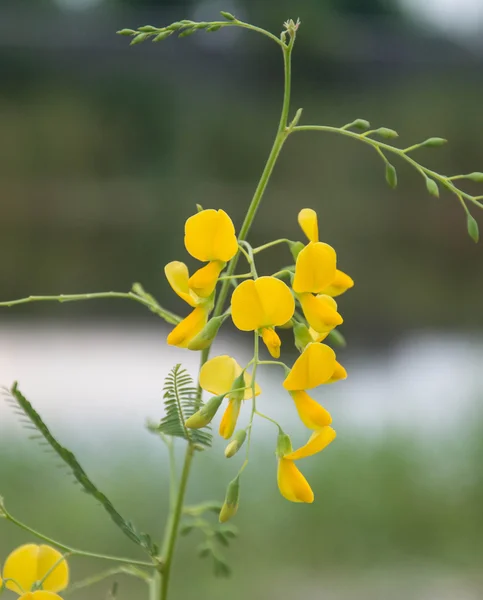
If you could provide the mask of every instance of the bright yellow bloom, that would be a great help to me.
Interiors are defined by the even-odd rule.
[[[30,592],[21,596],[18,600],[62,600],[61,596],[49,591],[39,590],[34,592]]]
[[[332,424],[332,418],[329,412],[307,394],[305,391],[300,390],[290,392],[291,395],[300,418],[303,423],[308,429],[317,430]]]
[[[199,382],[202,389],[218,396],[226,394],[229,398],[229,402],[221,421],[219,433],[223,438],[228,439],[234,432],[243,399],[247,400],[253,398],[252,381],[251,376],[245,371],[243,375],[244,381],[246,388],[244,392],[236,392],[230,393],[233,389],[234,382],[239,378],[243,371],[235,359],[226,355],[222,355],[209,360],[202,367],[200,371]],[[255,383],[255,396],[259,395],[262,389]]]
[[[343,318],[338,312],[337,304],[330,296],[321,294],[316,296],[310,293],[304,293],[297,296],[299,300],[305,317],[310,327],[319,333],[328,333],[337,326],[343,323]]]
[[[307,443],[302,447],[297,450],[285,454],[279,458],[278,471],[277,477],[279,489],[283,497],[292,502],[297,502],[312,503],[314,499],[314,494],[309,484],[303,475],[295,465],[294,461],[310,456],[321,451],[331,443],[336,438],[336,431],[330,427],[326,426],[314,432]]]
[[[293,316],[295,308],[295,301],[289,288],[284,282],[274,277],[261,277],[255,280],[247,280],[240,284],[233,293],[231,301],[232,317],[235,326],[242,331],[259,331],[272,356],[278,358],[280,354],[280,339],[274,331],[274,327],[285,325]]]
[[[170,333],[167,338],[167,344],[183,348],[187,348],[192,340],[203,330],[208,321],[210,307],[204,306],[197,306],[188,316],[179,323],[176,326]]]
[[[185,246],[189,254],[202,262],[215,261],[228,262],[236,253],[238,249],[238,244],[233,223],[229,216],[222,210],[207,209],[200,212],[194,215],[187,220],[185,226]]]
[[[337,259],[335,250],[330,245],[320,242],[310,242],[298,255],[295,267],[295,274],[293,282],[293,289],[297,294],[306,293],[313,293],[317,294],[322,292],[334,281],[336,274],[336,265]]]
[[[169,284],[176,294],[191,306],[194,307],[203,304],[212,294],[216,286],[219,276],[225,265],[226,264],[218,261],[209,263],[198,270],[190,277],[188,268],[183,262],[177,261],[172,261],[165,266],[165,274]]]
[[[316,212],[312,209],[302,209],[299,213],[298,217],[298,221],[300,226],[310,242],[318,242],[319,240],[318,220]]]
[[[337,268],[335,278],[329,286],[323,290],[323,293],[329,296],[335,297],[341,295],[346,291],[354,286],[354,281],[350,276],[338,269]]]
[[[12,580],[6,583],[7,588],[19,594],[30,591],[34,585],[50,573],[43,582],[43,589],[49,592],[57,592],[67,588],[69,581],[69,569],[67,563],[59,552],[50,546],[29,544],[20,547],[13,551],[6,559],[3,571],[3,579],[14,579],[18,586]],[[52,596],[33,596],[37,600],[47,600],[56,598],[56,594]]]
[[[294,364],[290,372],[283,383],[284,388],[290,391],[294,391],[311,389],[328,382],[333,375],[336,368],[336,358],[335,353],[329,346],[318,343],[309,343]]]

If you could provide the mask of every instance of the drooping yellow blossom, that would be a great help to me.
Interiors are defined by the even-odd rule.
[[[313,341],[320,342],[324,340],[335,327],[343,321],[341,316],[338,312],[338,307],[336,302],[330,295],[321,294],[313,297],[316,301],[320,309],[311,320],[312,322],[317,321],[317,330],[310,326],[309,329],[310,335]],[[310,314],[312,308],[306,304],[305,314]],[[320,319],[320,314],[325,315],[325,318]],[[320,306],[321,302],[324,306]]]
[[[49,546],[29,544],[20,547],[15,550],[7,557],[3,570],[3,579],[15,580],[6,582],[6,587],[20,595],[30,591],[37,582],[43,580],[42,587],[45,592],[52,592],[54,596],[38,596],[38,591],[32,594],[36,600],[47,600],[57,598],[55,593],[67,588],[69,581],[69,570],[68,565],[61,553]]]
[[[214,292],[219,275],[225,264],[218,261],[215,261],[201,268],[190,277],[188,268],[183,262],[177,261],[172,261],[165,266],[165,274],[169,284],[175,293],[186,302],[193,307],[203,304],[206,300]]]
[[[52,592],[43,590],[39,590],[27,593],[21,596],[18,600],[63,600],[60,596]]]
[[[259,331],[263,340],[272,356],[276,358],[280,357],[280,339],[273,328],[286,324],[292,318],[295,308],[295,301],[287,285],[282,281],[274,277],[261,277],[255,280],[247,280],[240,284],[233,293],[231,303],[233,321],[236,327],[243,331]]]
[[[333,422],[330,413],[304,391],[302,390],[290,392],[292,398],[300,418],[303,423],[308,429],[317,430],[329,425]]]
[[[201,332],[207,323],[210,309],[205,306],[198,306],[170,332],[167,338],[167,344],[183,348],[187,348],[192,340]]]
[[[227,394],[229,399],[228,404],[221,421],[219,432],[222,437],[226,439],[231,437],[235,429],[242,402],[244,400],[253,398],[252,381],[250,374],[244,372],[235,359],[226,355],[222,355],[209,360],[201,367],[199,378],[199,382],[202,389],[218,396],[220,395]],[[245,388],[244,392],[232,392],[234,383],[243,374]],[[259,395],[262,389],[255,383],[255,395]]]
[[[225,211],[221,210],[208,209],[199,212],[188,219],[185,225],[185,246],[189,254],[195,258],[203,262],[219,261],[224,262],[228,262],[236,253],[238,249],[238,244],[233,223]]]
[[[314,494],[309,484],[306,479],[297,467],[294,461],[313,455],[321,451],[329,445],[336,438],[336,433],[333,428],[326,426],[314,432],[307,443],[302,447],[295,451],[288,452],[279,457],[277,480],[279,489],[283,497],[290,501],[295,502],[312,503],[314,499]]]

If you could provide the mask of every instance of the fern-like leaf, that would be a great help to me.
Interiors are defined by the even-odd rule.
[[[197,395],[197,390],[191,377],[178,363],[170,372],[166,378],[163,390],[163,396],[165,408],[165,414],[158,428],[159,432],[165,435],[183,438],[199,448],[210,447],[212,442],[212,435],[209,427],[202,429],[188,429],[185,424],[186,420],[196,412],[199,408],[199,401]]]
[[[138,532],[132,523],[124,519],[104,493],[103,494],[90,479],[72,452],[64,447],[57,441],[39,415],[28,400],[24,397],[18,388],[16,381],[10,390],[4,389],[6,398],[14,407],[14,411],[20,418],[21,423],[28,429],[33,429],[38,433],[31,437],[35,439],[41,438],[41,443],[45,444],[56,453],[71,470],[77,482],[81,485],[85,492],[94,497],[106,510],[114,522],[123,532],[127,537],[147,551],[152,556],[157,556],[158,548],[152,541],[150,536],[146,533]]]

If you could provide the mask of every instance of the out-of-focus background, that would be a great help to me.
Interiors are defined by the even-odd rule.
[[[125,291],[138,280],[168,308],[187,314],[163,280],[163,265],[172,259],[187,260],[182,241],[183,222],[199,205],[224,208],[239,226],[270,147],[278,120],[282,80],[278,48],[249,32],[231,30],[131,48],[115,30],[147,24],[162,25],[183,18],[213,20],[221,8],[279,33],[285,19],[300,17],[302,24],[294,58],[294,108],[304,107],[304,122],[341,125],[360,117],[399,130],[403,146],[437,135],[451,140],[448,147],[418,151],[423,162],[446,174],[482,170],[483,6],[480,0],[121,0],[2,0],[0,7],[0,285],[0,301],[36,294]],[[386,186],[381,161],[369,148],[326,134],[304,134],[288,140],[250,238],[255,245],[278,237],[301,238],[295,219],[300,207],[318,210],[322,238],[337,247],[340,266],[354,277],[357,286],[340,301],[349,348],[338,353],[351,377],[317,396],[332,412],[339,439],[324,453],[301,465],[317,493],[314,506],[294,506],[281,499],[276,488],[273,430],[262,423],[255,432],[254,459],[243,477],[241,507],[237,520],[242,536],[228,552],[235,573],[230,581],[212,579],[209,565],[197,558],[190,539],[182,538],[176,560],[174,598],[284,599],[308,596],[325,600],[476,599],[483,595],[483,479],[482,470],[483,250],[467,237],[464,214],[454,197],[431,198],[417,174],[399,163],[400,187],[394,192]],[[166,456],[161,442],[144,431],[145,417],[160,418],[162,379],[177,361],[196,373],[196,356],[166,347],[163,321],[124,300],[67,304],[33,304],[0,311],[0,384],[9,385],[15,378],[62,442],[73,448],[94,479],[140,527],[159,535],[167,504]],[[91,550],[137,555],[103,514],[28,436],[5,406],[0,407],[0,490],[13,514],[66,543]],[[238,468],[238,458],[226,462],[220,443],[199,459],[188,500],[223,499],[225,486]],[[261,385],[271,391],[259,402],[302,441],[305,434],[296,422],[291,401],[279,390],[279,373],[263,372]],[[215,351],[234,354],[241,362],[249,356],[249,337],[226,329]],[[1,523],[0,559],[19,543],[33,540],[7,523]],[[268,274],[290,260],[277,249],[263,255],[259,269]],[[119,599],[144,598],[142,584],[120,577]],[[104,567],[78,558],[72,562],[75,580]],[[106,581],[77,598],[104,599],[109,588]]]

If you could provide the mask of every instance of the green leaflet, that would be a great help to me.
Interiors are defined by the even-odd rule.
[[[36,429],[55,452],[70,468],[76,480],[80,483],[84,490],[102,504],[114,522],[123,532],[126,536],[153,556],[158,555],[158,549],[148,534],[137,531],[132,523],[124,519],[111,502],[96,486],[90,479],[72,452],[61,445],[54,437],[47,426],[28,400],[24,397],[18,388],[16,381],[10,390],[7,390],[8,394],[7,399],[10,399],[15,408],[20,408],[22,420],[25,425],[25,417],[28,417],[27,427]]]
[[[201,429],[188,429],[185,424],[186,420],[196,412],[199,408],[199,403],[197,397],[197,390],[191,377],[180,365],[180,364],[175,365],[166,378],[163,390],[163,396],[165,408],[165,415],[157,429],[157,431],[165,435],[182,438],[192,443],[200,449],[210,447],[212,443],[212,435],[209,427]]]

